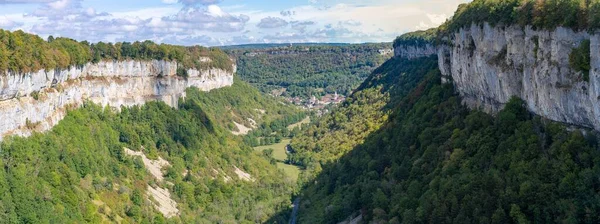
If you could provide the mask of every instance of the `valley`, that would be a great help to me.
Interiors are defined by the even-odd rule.
[[[328,224],[477,223],[600,223],[600,78],[600,2],[567,0],[475,0],[457,6],[456,12],[434,28],[402,34],[391,43],[339,44],[313,43],[284,44],[273,42],[216,47],[182,46],[149,41],[98,43],[51,36],[46,38],[21,31],[0,31],[0,144],[0,223],[324,223]],[[249,18],[227,14],[213,2],[203,3],[174,1],[194,17],[226,18],[232,26]],[[292,21],[297,12],[277,12],[290,22],[269,17],[256,26],[276,30],[271,21],[303,31],[310,22]],[[363,26],[355,21],[344,21],[328,28],[350,26]],[[148,20],[157,26],[176,17]]]
[[[295,181],[297,181],[301,171],[300,167],[288,164],[285,163],[288,159],[288,155],[287,148],[291,141],[291,139],[284,139],[279,143],[275,143],[277,144],[255,147],[255,150],[268,156],[275,160],[277,167],[278,168],[284,171],[285,174],[290,178]]]

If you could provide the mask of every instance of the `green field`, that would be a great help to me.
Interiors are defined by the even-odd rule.
[[[277,166],[278,168],[283,170],[288,176],[294,180],[298,180],[297,179],[299,175],[300,171],[299,167],[283,163],[287,158],[286,150],[286,146],[290,143],[291,139],[284,139],[279,143],[271,145],[255,147],[254,149],[257,151],[261,152],[267,149],[273,149],[273,158],[277,160]]]
[[[296,127],[300,127],[300,129],[303,124],[309,124],[311,121],[310,117],[308,115],[306,118],[299,122],[288,126],[287,128],[291,131],[292,130]]]
[[[284,162],[287,158],[286,150],[285,147],[289,144],[290,144],[291,139],[284,139],[279,143],[271,145],[255,147],[254,149],[261,152],[267,149],[273,149],[273,158],[279,161],[280,162]]]
[[[295,181],[297,181],[298,178],[301,171],[299,167],[297,166],[287,164],[280,162],[278,162],[277,165],[278,168],[283,170],[286,175]]]

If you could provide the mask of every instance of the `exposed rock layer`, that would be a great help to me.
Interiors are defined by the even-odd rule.
[[[488,24],[478,25],[474,24],[460,30],[447,38],[448,45],[437,46],[439,66],[443,76],[443,81],[452,81],[467,106],[496,114],[514,95],[524,100],[528,109],[532,112],[549,119],[570,124],[600,129],[600,35],[574,31],[566,28],[558,28],[552,31],[544,30],[534,30],[531,26],[523,27],[518,25],[493,27]],[[588,82],[584,80],[582,74],[573,70],[569,64],[569,56],[572,50],[580,45],[587,38],[591,43],[591,69]],[[419,55],[428,56],[430,52],[430,47],[413,48],[408,52],[406,46],[396,47],[397,57],[413,58]]]
[[[493,27],[488,24],[483,24],[462,29],[449,38],[453,46],[441,46],[438,50],[438,59],[442,74],[451,78],[465,104],[473,108],[480,108],[487,112],[494,113],[501,109],[514,95],[525,101],[528,109],[532,112],[552,120],[594,128],[600,130],[600,82],[599,78],[600,58],[600,36],[571,30],[566,28],[558,28],[554,31],[534,30],[530,27],[513,26],[503,27]],[[584,39],[591,39],[591,69],[589,82],[584,80],[582,74],[574,71],[569,64],[569,55],[573,48],[578,47]]]
[[[188,78],[183,78],[176,75],[177,69],[177,63],[173,62],[152,60],[154,61],[108,61],[76,67],[65,70],[41,71],[33,73],[10,73],[0,77],[0,114],[4,117],[0,121],[0,138],[12,135],[26,136],[35,131],[46,131],[59,122],[66,114],[67,107],[78,107],[88,100],[101,105],[115,107],[139,105],[152,100],[160,100],[172,106],[176,106],[180,97],[185,97],[185,89],[189,87],[196,87],[204,91],[233,85],[233,73],[220,69],[196,70],[192,69],[188,70]]]
[[[394,56],[404,58],[411,59],[430,56],[436,54],[437,52],[436,47],[432,44],[427,44],[422,46],[418,46],[410,45],[411,46],[404,45],[398,46],[394,48]]]

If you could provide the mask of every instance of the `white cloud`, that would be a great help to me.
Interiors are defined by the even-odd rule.
[[[19,4],[36,3],[47,3],[52,1],[54,0],[0,0],[0,4]]]
[[[257,24],[257,27],[265,29],[269,29],[278,28],[284,27],[288,25],[288,22],[283,19],[276,17],[268,17],[261,19],[261,20],[259,24]]]
[[[12,29],[16,27],[21,26],[23,23],[16,22],[7,18],[4,18],[0,19],[0,27],[8,29]]]
[[[48,3],[48,6],[52,9],[56,10],[60,10],[65,8],[70,4],[72,4],[72,0],[61,0],[57,1]]]
[[[220,0],[179,0],[180,3],[187,5],[209,5],[216,4],[222,1]]]
[[[218,17],[222,17],[227,15],[219,6],[215,5],[210,5],[207,7],[207,11],[209,15]]]
[[[419,1],[397,0],[380,0],[376,1],[358,0],[332,0],[324,1],[310,0],[294,7],[265,10],[257,4],[247,4],[227,5],[230,1],[212,0],[160,0],[166,5],[150,8],[139,8],[126,11],[111,10],[107,12],[91,7],[87,0],[10,0],[0,0],[3,8],[17,7],[13,4],[29,4],[39,5],[37,10],[6,15],[4,20],[0,15],[0,28],[11,29],[22,29],[45,36],[50,35],[71,37],[79,40],[98,41],[122,41],[149,40],[168,43],[190,45],[194,44],[211,45],[257,43],[320,42],[376,42],[391,41],[398,35],[416,29],[424,29],[436,26],[444,22],[454,11],[458,4],[469,0],[423,0]]]

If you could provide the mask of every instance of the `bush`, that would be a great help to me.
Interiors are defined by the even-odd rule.
[[[33,91],[30,95],[33,99],[38,100],[39,100],[40,94],[40,92],[38,91]]]
[[[184,78],[188,78],[188,73],[187,69],[186,69],[182,67],[178,67],[177,70],[177,74],[176,72],[177,76],[179,76]]]
[[[573,69],[577,72],[581,72],[585,81],[589,82],[589,73],[591,68],[590,63],[590,46],[591,44],[589,39],[581,42],[579,47],[573,49],[569,56],[569,60],[570,66]]]

